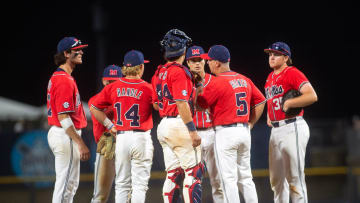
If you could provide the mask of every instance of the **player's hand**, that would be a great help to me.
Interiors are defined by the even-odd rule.
[[[283,107],[282,111],[283,109],[283,112],[287,112],[289,108],[289,102],[288,101],[290,100],[286,100],[284,103],[282,109]]]
[[[270,119],[268,117],[267,119],[267,124],[269,127],[273,127]]]
[[[85,161],[89,160],[90,156],[90,152],[87,146],[82,142],[82,143],[78,145],[78,149],[80,154],[80,159],[81,161]]]
[[[249,122],[248,124],[250,131],[253,127],[253,124]]]
[[[201,143],[201,138],[197,133],[197,131],[190,131],[190,133],[189,131],[192,142],[192,146],[195,147],[199,146]]]
[[[200,86],[196,88],[196,95],[202,94],[203,92],[203,86]]]
[[[110,133],[116,138],[117,132],[117,130],[115,126],[114,126],[110,129]]]

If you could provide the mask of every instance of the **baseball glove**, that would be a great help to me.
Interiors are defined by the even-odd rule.
[[[191,71],[192,75],[192,81],[196,88],[197,87],[198,87],[202,85],[203,79],[199,73],[194,71]]]
[[[289,108],[287,111],[284,111],[283,107],[286,100],[294,98],[300,96],[301,94],[298,90],[292,89],[288,91],[283,95],[281,103],[281,108],[283,112],[285,112],[285,115],[288,117],[297,116],[302,110],[302,108],[301,107],[293,108]]]
[[[99,153],[104,156],[107,160],[112,160],[114,157],[115,151],[115,147],[116,143],[115,142],[115,138],[112,134],[108,132],[104,132],[102,136],[101,136],[97,146],[97,153]]]

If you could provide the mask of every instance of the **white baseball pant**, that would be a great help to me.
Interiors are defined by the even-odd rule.
[[[116,174],[115,183],[115,203],[122,203],[127,202],[130,193],[131,195],[131,203],[141,203],[145,202],[146,194],[148,187],[148,182],[150,178],[150,172],[152,164],[153,154],[154,149],[150,133],[150,130],[145,132],[129,131],[119,131],[116,137],[115,158],[115,170]]]
[[[215,142],[214,146],[215,152],[215,157],[221,181],[224,197],[224,202],[230,203],[233,202],[240,203],[239,189],[242,194],[246,203],[257,203],[258,201],[257,194],[251,171],[250,158],[251,140],[251,136],[248,124],[238,123],[230,126],[216,126]]]
[[[224,196],[223,192],[221,188],[221,184],[220,177],[218,173],[218,170],[216,166],[214,150],[215,132],[212,128],[208,128],[206,129],[197,131],[199,136],[201,137],[201,147],[202,161],[204,161],[206,166],[210,181],[211,186],[212,188],[212,192],[213,202],[216,203],[223,203],[224,201]]]
[[[66,134],[64,129],[56,126],[52,126],[48,133],[48,142],[49,146],[53,153],[55,157],[55,166],[56,178],[55,185],[53,193],[52,202],[55,203],[72,203],[75,194],[79,184],[80,170],[80,154],[78,149],[78,145]],[[81,135],[81,130],[77,130],[77,134]]]
[[[301,117],[297,117],[295,122],[286,124],[285,121],[279,121],[280,127],[273,127],[271,131],[271,135],[269,143],[269,159],[270,181],[272,189],[274,192],[274,202],[278,203],[289,202],[289,194],[293,203],[307,202],[307,191],[304,172],[306,147],[310,136],[309,128],[305,120]]]
[[[165,170],[167,171],[167,177],[165,180],[163,188],[163,194],[164,202],[168,203],[173,201],[169,199],[168,194],[172,194],[173,190],[179,186],[170,178],[174,175],[172,171],[175,171],[179,169],[185,171],[193,168],[197,166],[201,161],[201,147],[199,146],[195,148],[192,146],[192,142],[187,128],[180,117],[179,115],[175,118],[170,118],[164,117],[161,121],[158,127],[157,132],[157,136],[160,143],[163,149],[165,166]],[[191,170],[184,173],[183,192],[184,202],[187,203],[191,202],[190,197],[192,193],[188,186],[192,186],[197,180],[194,176],[190,175]]]
[[[108,200],[112,187],[114,181],[115,173],[115,160],[109,160],[105,159],[105,157],[99,153],[96,153],[95,167],[94,176],[94,187],[93,198],[91,199],[91,203],[106,203]]]

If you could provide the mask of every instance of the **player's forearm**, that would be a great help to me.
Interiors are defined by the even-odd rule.
[[[114,126],[110,126],[113,124],[112,123],[103,111],[97,109],[91,106],[90,109],[91,114],[95,117],[96,120],[102,124],[109,130]]]
[[[176,103],[178,110],[180,116],[185,124],[190,122],[193,121],[192,115],[190,109],[190,108],[187,102],[185,101],[176,101]]]
[[[70,116],[67,114],[60,114],[59,113],[58,118],[62,126],[62,128],[64,128],[66,134],[75,142],[79,145],[84,144],[84,143],[81,137],[76,131],[75,127],[72,123]],[[71,121],[71,123],[68,122]]]
[[[258,121],[262,114],[265,106],[265,103],[261,104],[260,104],[254,107],[251,111],[249,121],[251,127],[253,127],[257,121]]]

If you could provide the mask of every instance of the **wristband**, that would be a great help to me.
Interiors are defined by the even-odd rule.
[[[193,121],[189,121],[191,122],[186,123],[186,125],[189,131],[196,131],[196,129],[195,125]]]
[[[60,121],[60,123],[63,129],[66,131],[69,127],[74,126],[73,122],[72,121],[69,117],[66,118]]]
[[[111,120],[106,117],[103,122],[103,125],[108,129],[106,130],[110,130],[114,125],[111,121]]]

